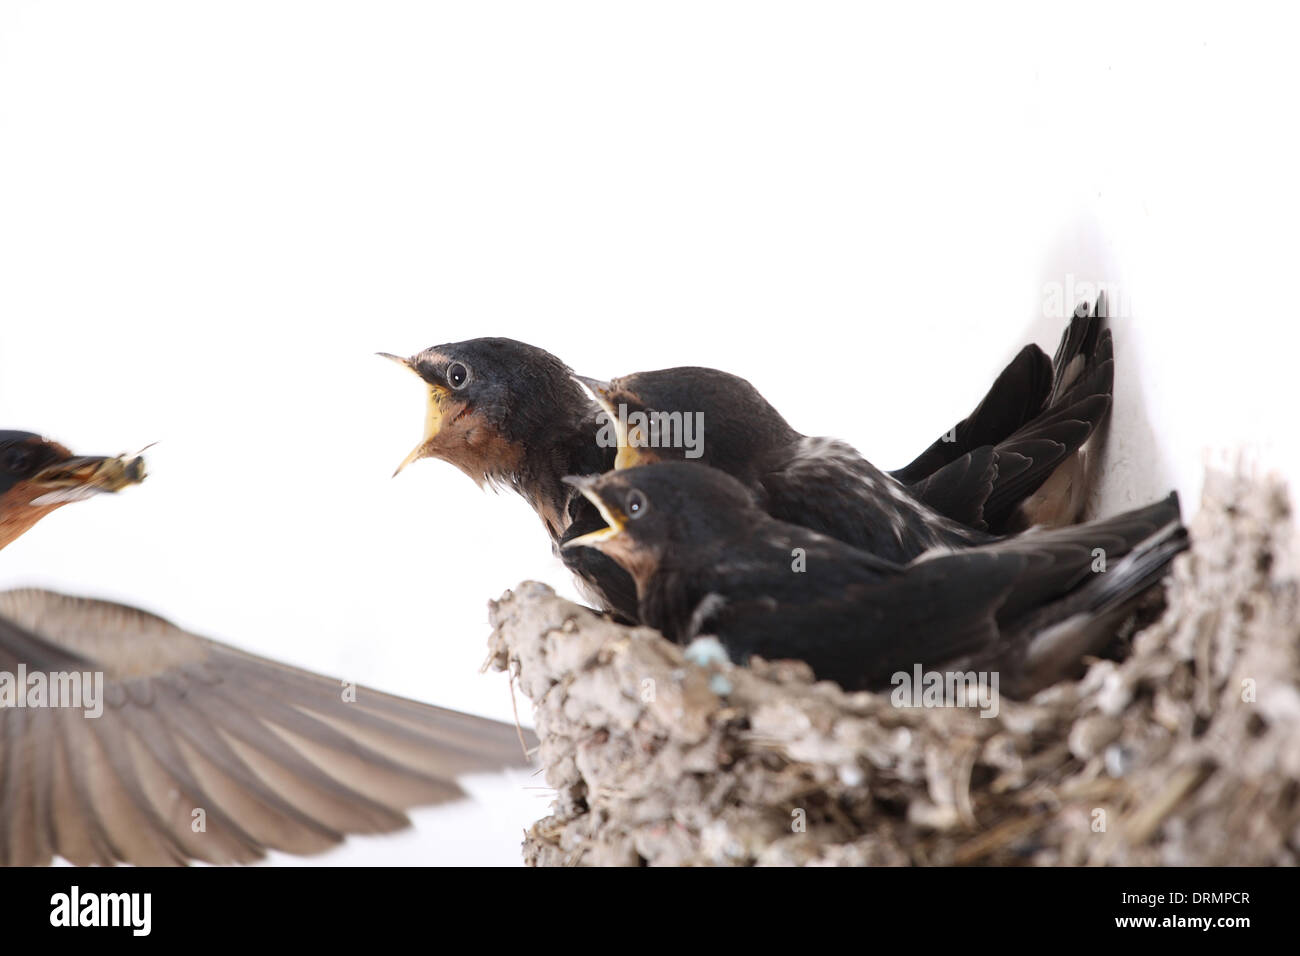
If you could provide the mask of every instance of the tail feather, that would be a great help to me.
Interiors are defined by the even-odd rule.
[[[1090,361],[1090,357],[1096,355],[1108,315],[1108,304],[1104,293],[1099,295],[1091,312],[1085,302],[1076,307],[1074,317],[1063,334],[1052,362],[1053,382],[1050,395],[1045,404],[1049,406],[1057,404],[1062,394],[1073,386],[1085,367],[1090,364],[1095,365],[1096,361]]]
[[[1164,578],[1173,559],[1189,547],[1188,533],[1178,514],[1178,500],[1175,494],[1145,511],[1151,518],[1163,513],[1169,519],[1105,570],[1061,600],[1045,607],[1021,622],[1018,631],[1031,635],[1020,660],[1015,662],[1014,677],[1006,691],[1014,696],[1027,696],[1076,670],[1085,655],[1098,653],[1114,636],[1118,627],[1130,616],[1147,593]]]
[[[1105,328],[1106,302],[1103,295],[1092,309],[1082,303],[1064,333],[1051,362],[1037,346],[1026,346],[1004,370],[975,411],[906,467],[891,473],[917,497],[939,513],[995,534],[1016,531],[1033,522],[1018,514],[1018,507],[1090,438],[1109,411],[1113,386],[1113,345],[1110,331]],[[994,452],[991,460],[983,452],[986,447]]]
[[[967,418],[958,423],[906,466],[890,473],[904,485],[913,485],[934,475],[941,469],[983,446],[993,446],[1025,424],[1041,411],[1050,396],[1053,384],[1053,367],[1047,356],[1038,346],[1032,344],[1024,347],[999,375],[985,396]]]

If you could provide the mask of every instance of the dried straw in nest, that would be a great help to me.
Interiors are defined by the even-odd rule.
[[[895,707],[888,694],[846,693],[831,683],[814,683],[805,665],[786,662],[701,667],[651,629],[620,627],[530,581],[492,605],[491,665],[512,671],[533,703],[547,781],[557,792],[552,814],[530,828],[524,846],[525,860],[536,865],[829,864],[1086,864],[1147,865],[1294,864],[1300,854],[1300,607],[1294,534],[1285,486],[1277,480],[1211,471],[1192,531],[1193,550],[1178,559],[1167,586],[1164,613],[1129,641],[1119,636],[1118,660],[1095,661],[1080,681],[1060,683],[1024,703],[1002,700],[996,717],[980,717],[974,710]]]

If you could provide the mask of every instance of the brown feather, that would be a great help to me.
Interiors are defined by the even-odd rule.
[[[383,833],[407,826],[406,808],[462,798],[456,775],[528,764],[515,727],[357,687],[354,701],[344,699],[343,683],[199,637],[139,609],[39,590],[0,591],[0,670],[103,672],[104,710],[97,719],[69,707],[0,708],[0,863],[27,865],[48,863],[56,855],[78,864],[182,864],[191,860],[227,863],[254,861],[271,849],[314,854],[332,846],[349,833]],[[194,824],[200,809],[204,827]]]

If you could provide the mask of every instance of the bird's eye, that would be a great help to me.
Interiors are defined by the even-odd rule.
[[[634,519],[638,518],[648,510],[648,501],[644,493],[636,489],[632,489],[629,493],[626,500],[626,511],[629,518]]]
[[[462,363],[458,362],[454,362],[447,367],[446,378],[449,384],[455,389],[460,389],[470,380],[470,374],[469,369]]]
[[[30,465],[32,458],[31,452],[27,449],[19,447],[10,449],[5,452],[2,460],[4,470],[13,473],[20,473],[26,470]]]

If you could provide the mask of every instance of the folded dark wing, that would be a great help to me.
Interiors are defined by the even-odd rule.
[[[1052,361],[1035,346],[1026,346],[1004,370],[974,412],[904,468],[891,473],[920,499],[938,512],[979,529],[1001,534],[1023,529],[1028,522],[1016,511],[1032,495],[1090,438],[1111,408],[1113,385],[1113,342],[1105,323],[1105,299],[1100,297],[1094,308],[1082,304],[1063,334]]]

